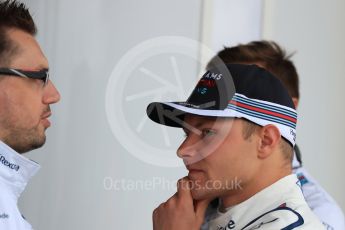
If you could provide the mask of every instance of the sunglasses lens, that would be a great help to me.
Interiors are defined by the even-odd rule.
[[[46,75],[44,79],[44,85],[47,85],[49,80],[49,72],[46,72]]]

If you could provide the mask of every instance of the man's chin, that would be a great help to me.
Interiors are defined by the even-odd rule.
[[[46,138],[44,135],[43,137],[32,144],[32,148],[31,150],[37,149],[42,147],[45,143],[46,142]]]
[[[32,139],[27,140],[27,142],[25,143],[21,143],[21,144],[16,146],[16,148],[14,148],[17,152],[22,154],[36,149],[40,148],[44,145],[46,141],[46,137],[44,133],[40,134],[42,135],[36,137]]]
[[[202,189],[201,188],[197,189],[193,189],[191,190],[191,194],[193,198],[193,200],[199,200],[212,199],[217,196],[215,196],[213,197],[212,191],[206,189]]]

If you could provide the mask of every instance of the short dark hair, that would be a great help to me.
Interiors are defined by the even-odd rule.
[[[15,0],[5,0],[7,1],[0,0],[0,65],[6,65],[10,62],[11,58],[16,51],[16,47],[14,43],[8,38],[7,31],[10,29],[18,29],[28,33],[34,36],[37,32],[37,29],[32,17],[29,12],[29,11],[23,3],[20,3]]]
[[[285,50],[280,47],[276,42],[263,40],[261,41],[254,41],[247,44],[241,44],[237,46],[231,47],[226,47],[217,54],[207,65],[207,69],[214,67],[219,63],[219,59],[226,64],[237,63],[249,63],[247,64],[256,63],[261,64],[261,65],[279,79],[282,80],[281,81],[287,89],[291,97],[299,98],[299,81],[298,74],[295,67],[293,63],[290,59],[293,54],[287,54]]]

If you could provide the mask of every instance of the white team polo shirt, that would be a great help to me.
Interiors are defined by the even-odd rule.
[[[18,199],[25,188],[30,178],[39,170],[40,166],[36,163],[26,158],[19,154],[4,143],[0,141],[0,230],[31,230],[32,228],[30,224],[23,218],[18,208],[17,203]]]
[[[216,230],[252,230],[256,229],[263,230],[276,230],[281,229],[286,230],[297,229],[320,230],[325,228],[309,208],[304,198],[300,187],[300,183],[296,175],[292,174],[281,179],[275,183],[259,192],[247,200],[239,204],[229,208],[225,213],[217,212],[214,217],[209,220],[207,229]]]

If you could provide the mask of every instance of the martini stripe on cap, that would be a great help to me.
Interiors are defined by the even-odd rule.
[[[294,129],[296,129],[296,124],[286,120],[278,118],[273,116],[267,115],[250,110],[238,107],[239,106],[229,105],[229,108],[235,111],[251,116],[262,119],[270,121],[284,125]]]
[[[290,111],[286,108],[282,108],[277,106],[269,105],[262,102],[258,102],[258,101],[241,96],[237,95],[235,95],[232,100],[239,101],[250,105],[262,107],[262,108],[273,111],[288,115],[292,117],[297,119],[297,113],[295,112]]]
[[[261,108],[248,105],[239,102],[233,101],[231,101],[230,104],[243,108],[258,112],[263,113],[267,115],[270,115],[284,119],[292,122],[295,123],[297,122],[296,119],[286,115],[279,113],[268,110]]]

